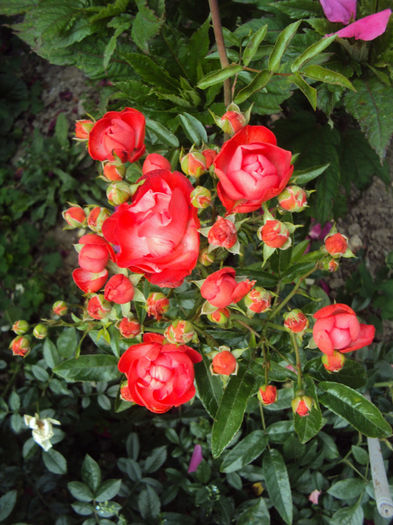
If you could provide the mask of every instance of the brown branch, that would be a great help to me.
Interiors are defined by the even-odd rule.
[[[209,0],[209,6],[212,17],[213,28],[221,65],[222,68],[229,66],[229,63],[226,52],[223,35],[218,4],[218,0]],[[230,80],[226,79],[224,82],[224,103],[226,107],[231,103],[231,89]]]

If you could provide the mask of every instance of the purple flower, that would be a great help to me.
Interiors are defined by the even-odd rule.
[[[356,8],[357,0],[320,0],[320,2],[326,17],[330,22],[340,22],[344,24],[348,24],[351,20],[351,18],[356,19]]]
[[[203,459],[202,453],[202,449],[201,445],[197,444],[194,448],[193,452],[188,469],[188,473],[191,473],[196,471],[199,465]]]

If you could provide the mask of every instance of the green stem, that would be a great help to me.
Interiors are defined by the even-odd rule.
[[[209,6],[212,18],[213,28],[218,52],[220,59],[221,66],[223,69],[229,65],[229,63],[226,52],[222,29],[218,4],[218,0],[209,0]],[[231,87],[230,80],[226,79],[224,82],[224,103],[226,108],[231,102]]]
[[[291,333],[290,331],[290,336],[292,345],[295,351],[296,359],[296,366],[298,374],[297,375],[297,388],[302,391],[302,372],[300,356],[299,350],[295,334]]]

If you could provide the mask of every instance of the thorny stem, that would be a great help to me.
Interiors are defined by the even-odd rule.
[[[213,28],[218,52],[220,59],[221,67],[224,68],[230,65],[229,63],[226,52],[223,35],[218,4],[218,0],[209,0],[209,6],[212,17]],[[231,89],[230,80],[226,79],[224,82],[224,103],[226,108],[231,102]]]

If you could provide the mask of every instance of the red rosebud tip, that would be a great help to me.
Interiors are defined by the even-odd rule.
[[[169,308],[169,300],[163,293],[157,292],[153,292],[148,296],[146,304],[147,314],[154,317],[158,321],[162,319],[163,314],[167,312]]]
[[[208,234],[208,240],[209,244],[226,248],[228,250],[234,246],[237,240],[237,232],[235,224],[231,221],[222,217],[218,217],[216,221],[209,231]]]
[[[348,246],[348,239],[340,233],[336,233],[325,238],[325,247],[327,251],[331,256],[335,257],[339,257],[343,255],[347,252]]]
[[[229,351],[223,350],[225,351],[220,352],[214,356],[212,363],[212,370],[213,374],[222,375],[231,375],[237,373],[237,362],[235,356]]]
[[[277,389],[275,386],[271,385],[264,385],[259,388],[258,394],[258,398],[263,405],[269,405],[274,403],[277,399]]]
[[[28,338],[22,335],[19,335],[11,341],[9,347],[12,351],[14,356],[15,355],[16,355],[24,357],[29,353],[30,349],[30,342]]]
[[[139,322],[132,318],[127,319],[129,318],[124,317],[116,326],[117,326],[119,330],[121,335],[126,339],[135,337],[136,336],[140,333],[141,329]]]
[[[284,325],[289,331],[300,334],[304,332],[309,326],[309,322],[307,318],[300,309],[295,309],[285,314],[284,315]]]
[[[125,304],[129,302],[133,299],[134,295],[134,289],[133,285],[129,279],[125,275],[121,274],[116,274],[109,279],[105,286],[104,292],[105,300],[113,302],[117,304]]]
[[[293,399],[291,404],[292,406],[293,412],[297,414],[301,417],[303,417],[307,416],[312,408],[314,402],[313,399],[307,396],[298,396]]]
[[[66,314],[68,310],[68,306],[67,305],[63,300],[59,300],[54,303],[52,307],[52,312],[56,315],[60,317]]]
[[[322,359],[322,361],[323,365],[328,372],[338,372],[343,368],[345,361],[345,356],[341,353],[337,351],[334,351],[332,355],[323,354]]]

